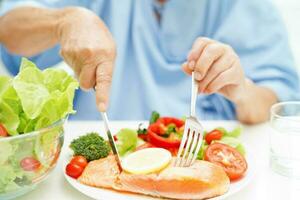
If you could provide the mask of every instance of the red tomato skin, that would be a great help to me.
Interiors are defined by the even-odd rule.
[[[224,134],[220,131],[218,130],[214,130],[210,132],[205,135],[205,139],[207,143],[208,144],[212,144],[210,143],[214,140],[221,140],[221,139],[223,135]]]
[[[205,152],[204,156],[204,160],[211,162],[218,165],[222,167],[231,181],[234,181],[239,179],[243,177],[243,176],[247,170],[248,167],[245,159],[237,150],[232,147],[231,147],[228,145],[220,143],[215,143],[210,145],[209,145]],[[234,153],[236,157],[238,157],[240,160],[240,164],[241,162],[243,166],[241,167],[239,172],[234,172],[229,169],[227,169],[224,165],[219,162],[213,160],[212,153],[217,147],[222,148],[222,147],[227,149],[226,152],[230,151]]]
[[[20,163],[20,165],[24,171],[35,171],[39,169],[41,165],[39,161],[32,157],[26,157],[22,159]]]
[[[82,169],[84,168],[78,165],[73,163],[69,163],[66,167],[66,174],[71,177],[77,179],[82,173],[84,169]]]
[[[0,136],[5,137],[9,136],[8,135],[8,133],[5,127],[1,124],[0,125]]]
[[[74,156],[70,162],[71,164],[75,164],[80,166],[80,167],[84,168],[86,167],[88,163],[87,159],[83,156]]]

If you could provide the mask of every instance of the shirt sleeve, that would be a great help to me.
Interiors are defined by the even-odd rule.
[[[223,13],[223,20],[220,26],[216,31],[214,35],[214,39],[218,40],[231,45],[240,57],[246,76],[256,83],[258,85],[269,88],[275,92],[280,102],[281,101],[299,100],[299,83],[298,76],[293,57],[289,45],[286,29],[278,11],[269,0],[252,0],[250,1],[238,0],[227,2],[225,0],[222,13]]]

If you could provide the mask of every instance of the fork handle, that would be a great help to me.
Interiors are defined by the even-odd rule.
[[[196,103],[198,92],[198,85],[195,79],[194,72],[192,72],[192,80],[191,95],[191,102],[190,113],[192,117],[196,117]]]

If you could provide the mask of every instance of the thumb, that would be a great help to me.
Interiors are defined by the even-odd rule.
[[[104,62],[99,65],[98,66],[96,70],[96,84],[95,88],[96,94],[96,101],[99,111],[104,112],[107,110],[108,106],[110,91],[112,80],[113,70],[114,66],[114,62],[112,61],[107,61],[105,62]]]

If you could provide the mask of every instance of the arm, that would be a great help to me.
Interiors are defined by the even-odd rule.
[[[222,19],[211,35],[214,39],[200,38],[196,40],[192,49],[187,58],[187,64],[183,66],[185,71],[189,73],[194,70],[202,75],[202,77],[198,77],[200,92],[207,93],[219,93],[231,101],[235,108],[237,119],[250,124],[262,122],[268,120],[270,106],[275,102],[299,100],[299,83],[296,69],[290,49],[286,31],[279,14],[270,1],[264,0],[255,0],[249,1],[237,0],[233,2],[225,0],[219,3],[227,6],[220,6],[220,18]]]
[[[246,80],[245,89],[239,94],[240,98],[235,101],[237,119],[247,124],[253,124],[266,121],[269,119],[270,111],[271,106],[278,101],[278,99],[275,93],[271,89],[254,84],[251,80],[247,79]]]
[[[188,56],[187,62],[183,64],[183,70],[190,75],[192,71],[195,71],[195,78],[199,83],[199,91],[206,94],[218,93],[221,94],[235,104],[237,119],[248,124],[253,124],[266,121],[269,117],[269,111],[271,106],[278,101],[276,94],[271,89],[257,85],[249,79],[245,77],[239,58],[232,48],[225,44],[206,38],[198,38],[195,42]]]
[[[29,7],[21,7],[13,10],[9,12],[5,15],[0,18],[0,26],[5,28],[0,29],[0,41],[10,52],[24,56],[32,56],[45,50],[53,46],[58,43],[58,39],[57,30],[60,19],[71,10],[52,10],[39,8]]]
[[[89,10],[82,8],[72,7],[61,9],[49,9],[29,7],[21,7],[12,10],[0,18],[0,27],[6,27],[0,29],[0,41],[10,52],[24,56],[31,56],[41,52],[53,46],[58,43],[61,45],[61,55],[69,66],[73,68],[79,79],[81,87],[85,89],[89,89],[96,86],[96,96],[98,108],[103,111],[107,108],[116,50],[115,44],[109,31],[101,19]]]

